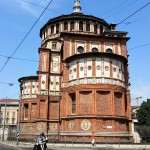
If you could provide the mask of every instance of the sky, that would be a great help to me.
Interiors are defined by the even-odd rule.
[[[37,75],[39,57],[38,50],[41,44],[41,40],[39,34],[41,28],[46,24],[49,19],[59,16],[63,14],[70,14],[73,12],[74,0],[52,0],[52,2],[48,8],[31,31],[24,41],[19,45],[25,36],[37,20],[50,0],[0,0],[0,71],[0,99],[5,98],[19,98],[19,84],[18,79],[22,77],[28,76],[32,76]],[[124,31],[128,32],[128,37],[131,37],[127,44],[127,46],[129,57],[129,67],[130,79],[131,87],[130,85],[131,99],[132,105],[138,105],[134,98],[141,97],[138,104],[140,104],[148,98],[150,98],[150,68],[149,64],[150,48],[150,29],[149,31],[150,23],[150,4],[140,10],[138,10],[141,8],[150,2],[150,0],[85,0],[81,0],[82,13],[88,15],[92,15],[104,19],[106,22],[119,24],[116,29],[116,30],[120,31]],[[5,64],[8,59],[13,53],[15,51],[16,51],[12,57],[6,65]],[[137,11],[139,11],[130,17],[130,15]],[[123,22],[121,22],[128,17],[129,18]],[[11,85],[9,83],[13,83],[13,86]]]

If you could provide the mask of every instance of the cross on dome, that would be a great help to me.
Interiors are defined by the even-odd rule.
[[[73,13],[81,13],[81,9],[82,9],[80,6],[80,0],[75,0],[74,2]]]

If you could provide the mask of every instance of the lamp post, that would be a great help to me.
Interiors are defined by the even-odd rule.
[[[21,106],[21,92],[20,94],[19,105],[18,116],[17,129],[17,133],[16,134],[17,138],[16,145],[19,145],[19,141],[20,129],[20,120]]]
[[[135,98],[132,100],[136,100],[137,102],[137,106],[139,106],[139,99],[143,97],[141,96]]]

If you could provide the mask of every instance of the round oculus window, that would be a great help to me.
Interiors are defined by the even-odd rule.
[[[84,48],[81,46],[80,45],[77,49],[77,50],[79,53],[83,53],[84,52]]]
[[[94,47],[93,49],[92,47],[92,52],[98,52],[98,49]]]
[[[83,67],[80,67],[80,71],[83,71]]]
[[[72,70],[70,70],[70,75],[72,72]]]
[[[92,68],[89,64],[88,69],[88,70],[92,70],[90,69]]]
[[[107,66],[105,66],[105,70],[108,71],[109,69],[109,67]]]
[[[100,70],[101,69],[100,65],[97,65],[97,70]]]
[[[45,81],[42,81],[42,84],[45,84]]]
[[[108,53],[112,53],[113,52],[112,49],[109,48],[105,51]]]
[[[116,72],[116,67],[115,68],[114,66],[113,71]]]

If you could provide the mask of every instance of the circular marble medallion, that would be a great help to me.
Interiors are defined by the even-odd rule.
[[[51,123],[49,126],[50,130],[52,131],[56,131],[58,128],[58,124],[56,123]]]
[[[75,125],[76,124],[72,121],[71,121],[69,122],[68,123],[68,128],[69,130],[73,130],[73,129]]]
[[[29,128],[30,128],[31,131],[35,131],[36,129],[36,125],[34,124],[30,124]]]
[[[89,130],[91,127],[91,122],[88,120],[83,120],[81,123],[81,128],[84,130]]]
[[[37,129],[40,131],[43,131],[45,128],[45,124],[41,122],[42,123],[38,123],[37,125]]]

